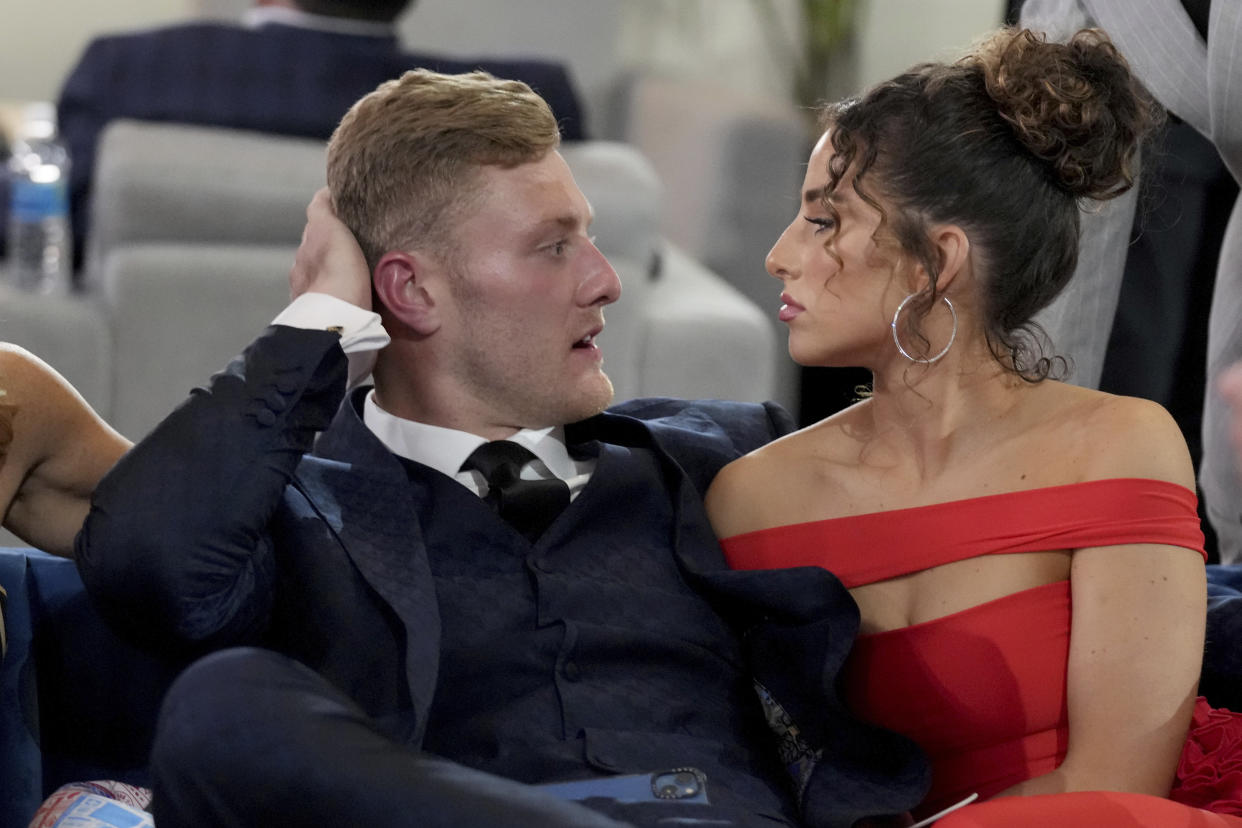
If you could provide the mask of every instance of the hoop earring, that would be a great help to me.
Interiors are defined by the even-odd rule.
[[[949,299],[943,294],[940,298],[948,307],[952,316],[953,326],[949,341],[941,351],[931,358],[917,358],[910,355],[900,343],[897,328],[899,316],[909,301],[919,294],[913,293],[906,296],[896,309],[890,326],[894,343],[902,356],[914,363],[927,364],[935,363],[946,355],[955,341],[958,327],[958,322],[955,309]]]

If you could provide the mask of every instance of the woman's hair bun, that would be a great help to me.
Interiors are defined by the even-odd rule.
[[[1032,31],[1007,28],[992,34],[965,62],[975,64],[983,76],[986,88],[1003,118],[1011,124],[1018,139],[1031,153],[1047,162],[1059,186],[1075,196],[1101,200],[1119,195],[1134,186],[1138,151],[1145,137],[1163,118],[1162,110],[1134,78],[1126,61],[1101,29],[1083,29],[1065,43],[1052,43]]]

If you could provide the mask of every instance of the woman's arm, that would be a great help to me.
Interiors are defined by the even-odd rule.
[[[131,444],[107,425],[61,375],[34,355],[14,345],[0,344],[0,435],[8,438],[0,468],[0,496],[5,507],[3,525],[32,546],[60,555],[71,556],[75,536],[88,510],[90,497],[97,483]]]
[[[1153,544],[1076,549],[1071,561],[1072,622],[1067,685],[1069,737],[1067,757],[1056,771],[1012,787],[1005,794],[1030,794],[1085,790],[1115,790],[1167,796],[1187,731],[1200,674],[1205,622],[1205,581],[1202,555],[1186,548]],[[1184,440],[1169,415],[1157,406],[1133,400],[1116,400],[1103,415],[1090,477],[1135,477],[1161,479],[1194,489],[1193,471]]]

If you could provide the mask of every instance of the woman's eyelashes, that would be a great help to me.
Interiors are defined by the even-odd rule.
[[[830,230],[836,226],[835,220],[828,217],[819,217],[805,216],[804,219],[811,224],[816,226],[815,235],[823,231]]]

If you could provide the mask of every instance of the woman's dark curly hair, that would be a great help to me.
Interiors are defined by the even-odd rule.
[[[883,223],[902,250],[915,257],[930,275],[930,288],[911,303],[914,337],[928,348],[918,324],[939,298],[937,280],[942,264],[927,231],[929,223],[955,223],[967,233],[986,274],[982,315],[990,350],[1002,365],[1030,382],[1066,374],[1066,359],[1048,354],[1047,338],[1032,318],[1058,295],[1073,273],[1077,258],[1080,201],[1112,199],[1134,186],[1140,146],[1163,117],[1158,106],[1133,78],[1124,59],[1100,30],[1082,30],[1066,44],[1050,43],[1030,31],[1007,28],[996,32],[958,63],[922,64],[856,98],[828,106],[821,117],[833,150],[824,205],[838,219],[827,197],[850,171],[858,197],[881,211]],[[876,196],[882,196],[891,209],[881,208]]]

